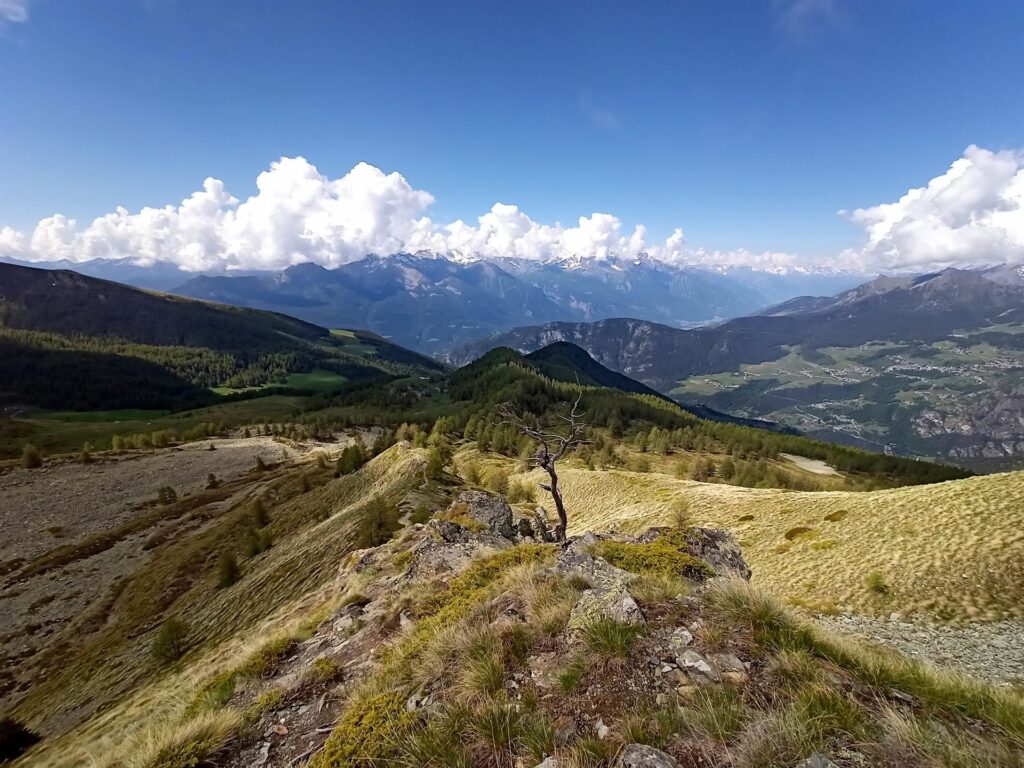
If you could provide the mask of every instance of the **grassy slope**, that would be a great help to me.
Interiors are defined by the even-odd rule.
[[[313,613],[319,604],[344,590],[336,581],[338,563],[353,546],[355,524],[369,500],[381,496],[395,505],[422,480],[423,452],[399,444],[357,472],[295,496],[269,509],[274,546],[255,560],[243,564],[243,578],[229,589],[216,589],[214,572],[217,554],[234,538],[237,525],[230,510],[220,510],[213,524],[172,538],[136,573],[108,613],[111,619],[93,635],[76,636],[76,643],[59,643],[60,662],[13,712],[50,736],[28,765],[92,766],[115,747],[157,725],[166,717],[179,715],[198,687],[211,674],[234,663],[266,635]],[[193,650],[167,673],[148,658],[148,646],[160,621],[170,614],[187,617]],[[188,571],[190,580],[186,590],[168,608],[159,607],[167,585]],[[296,473],[286,471],[272,484],[273,496],[289,497]],[[235,507],[241,511],[248,509],[247,501]]]
[[[572,461],[559,474],[570,517],[570,533],[611,530],[634,533],[651,526],[672,524],[675,509],[683,500],[693,520],[734,531],[754,572],[754,581],[793,603],[818,611],[848,610],[877,614],[921,612],[943,620],[980,620],[1024,616],[1024,533],[1020,526],[1020,499],[1024,497],[1024,471],[977,477],[936,484],[875,491],[838,490],[802,492],[779,489],[755,489],[678,479],[672,475],[672,461],[654,459],[651,472],[640,473],[617,469],[591,471]],[[484,475],[489,464],[514,472],[522,465],[490,454],[481,462]],[[887,588],[886,594],[870,589],[864,581],[874,571],[880,574]],[[845,478],[811,475],[827,487],[840,488]],[[481,460],[473,450],[459,454],[458,461]],[[550,508],[550,500],[537,488],[537,502]],[[531,481],[543,481],[540,471],[533,471]]]
[[[697,522],[713,522],[738,532],[757,582],[782,596],[820,602],[843,601],[863,610],[906,610],[917,606],[964,618],[976,610],[1013,613],[1022,602],[1020,574],[1012,569],[1021,559],[1024,537],[1015,530],[1012,500],[1024,493],[1024,472],[885,491],[804,493],[749,489],[679,480],[660,472],[594,471],[566,466],[562,476],[574,531],[613,528],[630,532],[668,521],[676,500],[686,498]],[[369,499],[381,493],[393,504],[420,485],[424,453],[399,444],[354,474],[293,497],[270,509],[276,546],[245,568],[241,582],[226,590],[214,589],[209,565],[172,609],[190,617],[198,643],[192,652],[165,675],[145,657],[153,629],[134,637],[121,635],[117,628],[98,639],[114,639],[114,647],[94,646],[88,654],[68,654],[60,671],[37,688],[16,713],[35,725],[46,722],[47,715],[71,706],[84,718],[96,705],[103,708],[69,732],[49,738],[28,765],[91,766],[114,747],[178,716],[199,687],[217,672],[237,664],[259,640],[300,623],[345,590],[336,567],[352,546],[352,525]],[[185,542],[171,542],[136,578],[136,609],[146,601],[146,586],[187,564],[224,535],[218,528],[207,528]],[[864,588],[862,577],[873,567],[885,572],[893,591],[884,601]],[[787,543],[785,533],[798,525],[816,529],[818,536]],[[155,616],[134,614],[132,621],[153,628]],[[126,604],[112,613],[123,621],[132,607]],[[511,461],[490,456],[485,463],[513,466]],[[825,522],[824,515],[845,511],[844,519]],[[331,515],[320,523],[314,516],[324,509]],[[879,548],[878,541],[898,542],[898,547]],[[814,547],[824,541],[836,541],[831,548]],[[753,521],[737,522],[745,514],[755,515]],[[991,568],[994,581],[980,579]],[[105,653],[102,665],[95,653]]]
[[[1020,526],[1020,499],[1024,497],[1024,472],[978,477],[938,484],[871,492],[800,492],[742,488],[680,480],[660,474],[639,474],[616,470],[599,472],[568,468],[562,479],[573,531],[613,529],[635,532],[655,524],[667,524],[677,499],[687,499],[693,518],[729,529],[737,535],[758,583],[794,602],[822,609],[846,608],[871,613],[922,611],[941,618],[970,619],[1024,616],[1024,533]],[[881,573],[889,593],[881,594],[866,587],[865,577],[875,571]],[[788,541],[785,535],[800,526],[811,530]]]

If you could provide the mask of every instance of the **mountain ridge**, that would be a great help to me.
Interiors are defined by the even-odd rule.
[[[453,351],[444,359],[458,365],[496,344],[527,352],[559,340],[579,344],[599,362],[690,405],[703,404],[720,411],[784,423],[819,437],[912,455],[939,456],[979,468],[1011,468],[1024,454],[1020,377],[1024,364],[1024,280],[1019,267],[1009,265],[981,270],[950,270],[914,277],[880,278],[832,297],[797,297],[756,315],[693,329],[681,329],[644,320],[620,318],[589,323],[559,322],[520,328]]]
[[[409,348],[435,355],[490,333],[522,325],[562,319],[591,320],[609,317],[639,315],[681,327],[743,315],[811,290],[836,290],[854,285],[858,279],[842,272],[764,272],[740,268],[725,270],[665,263],[649,257],[536,261],[516,258],[479,259],[419,252],[368,256],[332,269],[306,262],[278,272],[215,273],[191,275],[164,263],[143,269],[127,260],[101,260],[33,265],[37,267],[70,268],[87,274],[187,296],[291,314],[322,326],[366,328]]]

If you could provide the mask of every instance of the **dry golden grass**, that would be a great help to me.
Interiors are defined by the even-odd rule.
[[[269,637],[303,621],[329,601],[343,595],[347,585],[339,583],[338,566],[352,545],[355,522],[370,499],[380,496],[395,504],[422,481],[424,451],[397,445],[356,472],[275,507],[274,520],[296,519],[295,533],[279,539],[235,586],[219,591],[211,579],[200,580],[175,603],[174,611],[187,618],[196,647],[166,675],[152,667],[147,650],[151,632],[125,638],[121,627],[107,638],[100,634],[79,650],[69,647],[63,674],[37,687],[16,711],[31,722],[65,720],[69,711],[80,717],[83,707],[101,710],[76,726],[45,740],[24,764],[91,768],[117,752],[116,748],[153,732],[164,723],[177,724],[187,705],[202,686],[219,673],[236,666]],[[103,651],[107,661],[98,667],[92,660]],[[154,557],[151,568],[167,567],[160,557]]]
[[[1024,472],[1006,473],[931,485],[869,492],[804,492],[746,488],[681,480],[660,472],[636,473],[620,470],[594,471],[567,466],[559,476],[570,515],[570,532],[616,530],[629,533],[672,522],[672,504],[685,497],[694,522],[730,529],[737,537],[754,572],[754,581],[794,604],[816,611],[847,610],[878,614],[919,612],[945,620],[986,620],[1024,616]],[[881,574],[888,589],[884,593],[865,584],[868,575]]]

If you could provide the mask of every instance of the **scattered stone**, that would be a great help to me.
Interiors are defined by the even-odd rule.
[[[904,654],[941,668],[951,669],[1000,685],[1018,685],[1024,682],[1024,623],[1020,619],[976,622],[962,626],[937,625],[921,617],[904,617],[899,622],[851,614],[838,616],[817,616],[818,622],[848,634],[852,634],[874,643],[892,647]]]
[[[728,671],[733,672],[745,673],[747,669],[746,664],[734,654],[730,653],[722,654],[710,654],[708,658],[711,664],[720,672]]]
[[[600,717],[595,724],[595,731],[598,738],[604,740],[611,733],[611,729],[605,724]]]
[[[542,653],[529,658],[527,664],[530,671],[530,677],[536,686],[543,689],[552,688],[558,684],[558,672],[564,665],[555,653]]]
[[[681,627],[676,629],[669,635],[668,642],[668,646],[673,656],[677,656],[681,654],[685,648],[693,642],[693,634],[686,629]]]
[[[277,723],[272,727],[272,731],[279,736],[283,736],[289,733],[287,726],[282,723]]]
[[[650,746],[638,744],[630,744],[625,747],[619,760],[620,768],[680,768],[679,763],[667,754]]]
[[[912,696],[898,689],[892,688],[889,692],[892,698],[905,704],[912,707],[915,705],[915,701]]]
[[[260,745],[254,758],[252,764],[253,768],[261,768],[268,762],[271,745],[270,741],[263,741]]]
[[[716,675],[714,668],[710,665],[706,659],[696,652],[692,650],[687,650],[677,659],[676,663],[682,668],[690,671],[694,671],[713,679]]]
[[[546,758],[540,763],[534,768],[559,768],[559,762],[555,757],[551,756]]]
[[[823,754],[814,751],[808,758],[797,764],[796,768],[837,768],[839,767]]]

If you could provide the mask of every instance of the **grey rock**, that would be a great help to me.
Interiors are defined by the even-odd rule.
[[[584,591],[571,612],[568,627],[571,631],[581,630],[597,619],[606,618],[630,624],[643,624],[645,620],[639,606],[624,587],[609,587],[608,588],[590,589]]]
[[[698,653],[692,650],[686,650],[676,661],[679,667],[694,675],[712,682],[720,682],[720,676],[717,670],[702,656]]]
[[[797,764],[796,768],[839,768],[827,757],[819,752],[814,752],[806,759]]]
[[[685,648],[693,642],[693,635],[689,630],[680,627],[675,629],[668,637],[668,647],[673,656],[681,655]]]
[[[630,744],[625,747],[619,759],[619,768],[680,768],[679,763],[667,754],[650,746],[638,744]]]
[[[491,532],[509,540],[514,539],[516,532],[512,524],[512,510],[508,503],[503,497],[479,491],[467,491],[460,494],[453,507],[465,507],[465,514],[485,525]]]
[[[534,768],[559,768],[559,762],[555,757],[551,756],[546,758],[540,763]]]

